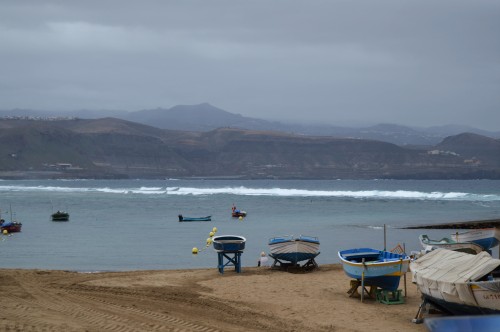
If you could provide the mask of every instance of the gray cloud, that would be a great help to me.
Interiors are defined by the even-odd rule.
[[[292,0],[264,1],[115,1],[18,1],[0,2],[0,109],[21,108],[64,110],[89,108],[131,110],[208,102],[227,111],[260,118],[332,124],[387,122],[421,126],[455,123],[473,125],[484,129],[499,130],[500,116],[500,2],[491,0],[468,1],[464,0],[296,1]]]

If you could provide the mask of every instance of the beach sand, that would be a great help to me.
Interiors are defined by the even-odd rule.
[[[425,325],[412,323],[420,303],[420,296],[408,273],[407,280],[408,293],[404,304],[385,305],[367,298],[362,304],[359,298],[347,295],[350,280],[344,273],[340,264],[322,265],[314,271],[293,273],[262,267],[242,267],[242,273],[237,273],[228,266],[222,276],[216,268],[205,269],[88,273],[80,273],[65,271],[21,270],[0,269],[0,331],[426,331]],[[400,289],[404,288],[402,278]]]

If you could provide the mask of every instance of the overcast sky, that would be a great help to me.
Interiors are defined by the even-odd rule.
[[[419,126],[462,124],[500,131],[500,0],[326,0],[279,0],[223,1],[201,0],[158,1],[92,0],[79,1],[3,0],[0,4],[0,109],[22,108],[52,110],[107,109],[131,111],[207,102],[226,111],[256,118],[338,125],[388,123]]]

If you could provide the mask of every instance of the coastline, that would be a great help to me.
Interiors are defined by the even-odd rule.
[[[350,278],[345,275],[340,264],[326,264],[313,271],[292,273],[261,267],[244,267],[239,274],[229,267],[222,276],[215,268],[195,269],[84,273],[54,270],[0,269],[0,330],[59,331],[99,331],[108,330],[131,331],[155,331],[168,330],[191,331],[403,331],[426,331],[425,327],[411,322],[420,306],[420,294],[407,273],[407,296],[404,304],[386,305],[367,298],[362,304],[358,298],[347,295]],[[402,277],[400,289],[404,289]]]

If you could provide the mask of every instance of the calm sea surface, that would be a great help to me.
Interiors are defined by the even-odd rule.
[[[500,181],[406,181],[386,180],[356,181],[214,180],[73,180],[28,181],[0,181],[0,209],[4,220],[16,219],[23,223],[22,232],[0,237],[0,268],[30,268],[87,271],[112,271],[216,267],[217,256],[212,247],[206,247],[206,240],[214,226],[218,229],[217,235],[231,234],[245,236],[247,240],[245,251],[242,256],[242,266],[255,266],[261,251],[268,251],[267,240],[274,236],[300,234],[319,237],[321,254],[317,258],[318,264],[337,263],[337,250],[364,246],[382,249],[384,244],[384,224],[386,225],[387,250],[404,243],[408,252],[419,249],[418,234],[425,233],[434,239],[450,234],[448,230],[404,230],[399,227],[411,225],[500,218]],[[57,209],[67,210],[72,215],[69,222],[50,222],[50,214]],[[188,217],[212,215],[212,222],[178,222],[178,213]],[[249,213],[243,221],[231,218],[231,207],[233,203],[239,208]],[[193,246],[203,250],[197,256],[191,253]],[[498,256],[498,249],[493,249],[494,256]]]

